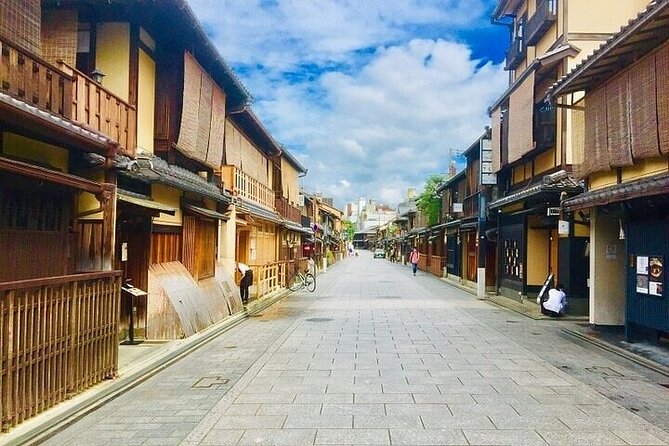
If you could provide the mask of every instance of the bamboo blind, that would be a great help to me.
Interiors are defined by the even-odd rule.
[[[0,420],[5,430],[51,407],[105,379],[114,377],[117,372],[118,356],[117,337],[120,301],[120,277],[118,272],[102,272],[19,282],[8,282],[0,284],[0,355],[1,362],[0,381]]]
[[[631,68],[629,75],[630,79],[629,86],[630,90],[631,126],[631,144],[633,157],[638,159],[660,156],[658,136],[657,102],[656,87],[655,56],[651,54],[651,57],[645,58]]]
[[[656,73],[660,74],[656,76],[657,84],[657,97],[664,99],[657,102],[658,126],[658,130],[660,149],[661,153],[665,155],[669,154],[669,99],[669,76],[667,75],[669,72],[669,44],[666,44],[660,48],[656,54]]]
[[[572,124],[571,129],[572,155],[573,171],[575,176],[580,179],[585,178],[589,173],[584,169],[585,157],[585,115],[584,110],[574,109],[570,111]],[[585,99],[583,99],[576,104],[579,107],[585,107]]]
[[[508,163],[514,162],[533,149],[533,123],[534,101],[534,71],[528,75],[528,77],[511,94],[509,102],[509,150]]]
[[[585,143],[583,168],[586,175],[593,172],[609,170],[610,166],[608,160],[607,138],[606,99],[606,88],[602,87],[594,90],[587,96],[588,104],[585,111]]]
[[[209,135],[208,149],[207,154],[207,164],[214,166],[218,166],[222,164],[224,150],[223,143],[225,140],[224,136],[226,124],[225,110],[226,104],[226,98],[225,94],[221,89],[214,85],[213,90],[211,128]]]
[[[185,52],[184,61],[184,82],[183,105],[179,137],[177,146],[185,155],[198,160],[216,169],[220,168],[223,156],[223,138],[225,130],[225,94],[199,64],[191,54]]]
[[[607,146],[609,163],[611,167],[615,167],[628,166],[633,164],[631,149],[630,120],[628,112],[629,96],[629,72],[626,71],[621,73],[608,82],[606,88],[606,110]]]
[[[197,159],[204,161],[207,159],[208,143],[209,145],[212,114],[213,86],[213,80],[203,72],[201,72],[200,94],[198,115],[196,144],[195,153]],[[213,167],[220,168],[220,162]]]
[[[236,166],[237,168],[241,168],[241,132],[228,120],[226,120],[225,137],[225,148],[226,164]]]
[[[0,37],[4,38],[35,55],[41,55],[41,4],[40,0],[0,0]]]
[[[77,12],[75,9],[69,10],[61,10],[48,10],[44,12],[42,19],[41,41],[42,47],[42,57],[49,62],[54,64],[60,60],[71,66],[76,66],[78,21]]]

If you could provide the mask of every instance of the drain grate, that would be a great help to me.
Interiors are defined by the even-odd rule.
[[[334,320],[330,318],[309,318],[304,320],[307,322],[312,322],[316,323],[327,322]]]
[[[192,385],[192,388],[201,388],[218,389],[219,387],[228,383],[229,379],[218,376],[206,376],[208,377],[203,377],[199,379],[196,383]]]

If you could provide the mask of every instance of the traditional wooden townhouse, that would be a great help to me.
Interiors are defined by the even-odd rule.
[[[658,0],[653,2],[640,14],[553,86],[548,93],[559,108],[567,107],[573,110],[574,174],[585,180],[586,192],[561,202],[570,220],[576,215],[589,224],[590,242],[588,246],[590,323],[603,326],[624,326],[627,340],[668,338],[669,334],[669,293],[665,292],[667,282],[664,265],[669,257],[669,80],[666,73],[669,67],[669,0]]]
[[[250,96],[215,49],[185,0],[170,0],[158,3],[138,1],[113,2],[93,0],[43,1],[43,26],[54,43],[48,48],[52,57],[64,61],[73,71],[96,78],[104,90],[128,102],[134,113],[133,151],[122,151],[115,158],[107,174],[118,187],[115,254],[115,267],[123,271],[123,281],[133,283],[121,306],[121,337],[127,332],[131,339],[172,339],[190,335],[242,308],[229,270],[218,262],[219,253],[230,244],[221,234],[233,197],[219,188],[219,176],[224,153],[226,110],[243,108]],[[97,237],[101,219],[93,202],[84,207],[88,253],[99,251]],[[105,105],[97,106],[97,98],[106,95],[92,88],[79,88],[76,97],[85,115],[94,121]],[[88,169],[106,165],[98,157],[88,157]]]
[[[587,259],[584,254],[589,234],[587,226],[577,214],[568,231],[561,234],[558,227],[560,199],[582,192],[581,185],[570,176],[573,159],[571,134],[572,110],[555,107],[544,101],[546,90],[630,18],[647,5],[647,0],[612,2],[605,0],[500,0],[492,16],[494,22],[510,27],[511,39],[505,66],[509,73],[509,87],[490,108],[492,120],[493,172],[497,174],[498,194],[489,204],[489,216],[497,225],[497,290],[504,296],[522,300],[537,293],[549,274],[564,284],[570,297],[570,312],[576,314],[587,313]]]
[[[304,259],[303,246],[303,241],[314,232],[311,228],[302,226],[302,208],[301,203],[304,199],[300,197],[299,178],[307,174],[307,170],[287,149],[283,148],[280,159],[280,174],[275,174],[275,180],[276,208],[281,218],[283,219],[279,237],[279,260],[283,261]],[[280,184],[276,183],[278,177]]]
[[[448,179],[437,188],[437,194],[441,195],[442,203],[439,229],[441,234],[440,244],[444,245],[444,268],[443,277],[455,280],[461,283],[466,283],[468,277],[466,268],[467,252],[467,244],[465,238],[468,234],[468,226],[462,229],[463,201],[466,196],[467,184],[467,171],[463,170]]]
[[[234,234],[224,255],[228,264],[238,262],[249,265],[254,272],[254,283],[251,289],[251,297],[259,298],[276,291],[284,286],[293,259],[302,257],[296,248],[301,245],[302,236],[306,231],[298,221],[299,209],[296,205],[299,198],[298,175],[307,171],[283,147],[279,145],[248,106],[238,111],[230,112],[226,128],[225,151],[225,164],[222,169],[223,187],[235,197],[227,230]],[[229,229],[234,226],[234,232]]]
[[[493,191],[489,185],[495,181],[495,175],[489,172],[491,168],[490,156],[492,156],[491,131],[488,127],[463,153],[466,163],[465,169],[443,184],[438,190],[442,197],[442,223],[433,228],[434,232],[439,234],[446,262],[447,274],[452,275],[463,284],[477,289],[482,297],[488,289],[495,290],[495,277],[496,239],[487,235],[487,204]],[[486,269],[486,264],[493,267]]]
[[[136,108],[127,99],[103,87],[88,75],[77,70],[73,59],[63,63],[50,15],[42,10],[40,1],[3,0],[0,4],[0,325],[0,421],[3,431],[117,373],[117,345],[122,272],[115,270],[115,221],[118,197],[115,178],[108,168],[118,154],[133,156],[135,152]],[[94,229],[86,220],[93,212],[99,217]],[[100,160],[100,164],[92,167],[87,161],[92,158]]]
[[[325,249],[325,255],[326,267],[341,259],[342,253],[346,250],[341,236],[343,212],[334,206],[332,198],[325,198],[318,196],[316,200],[319,211],[318,213],[319,217],[318,225],[319,229],[322,233],[323,241]]]

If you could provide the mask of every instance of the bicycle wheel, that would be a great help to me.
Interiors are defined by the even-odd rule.
[[[303,277],[299,274],[294,274],[290,279],[288,283],[288,286],[289,290],[294,291],[294,292],[300,290],[303,286],[304,288],[304,282]]]
[[[305,277],[304,282],[306,287],[309,292],[314,292],[316,287],[316,280],[315,278],[311,273],[307,273]]]

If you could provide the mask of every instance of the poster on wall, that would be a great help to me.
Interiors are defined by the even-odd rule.
[[[663,296],[663,258],[660,256],[650,256],[649,259],[648,269],[649,273],[649,294],[656,296]]]
[[[648,256],[637,256],[636,259],[636,273],[639,274],[646,275],[648,274],[648,270],[649,258]]]
[[[636,292],[641,293],[648,294],[649,292],[649,282],[648,277],[647,275],[637,274],[636,279]]]

